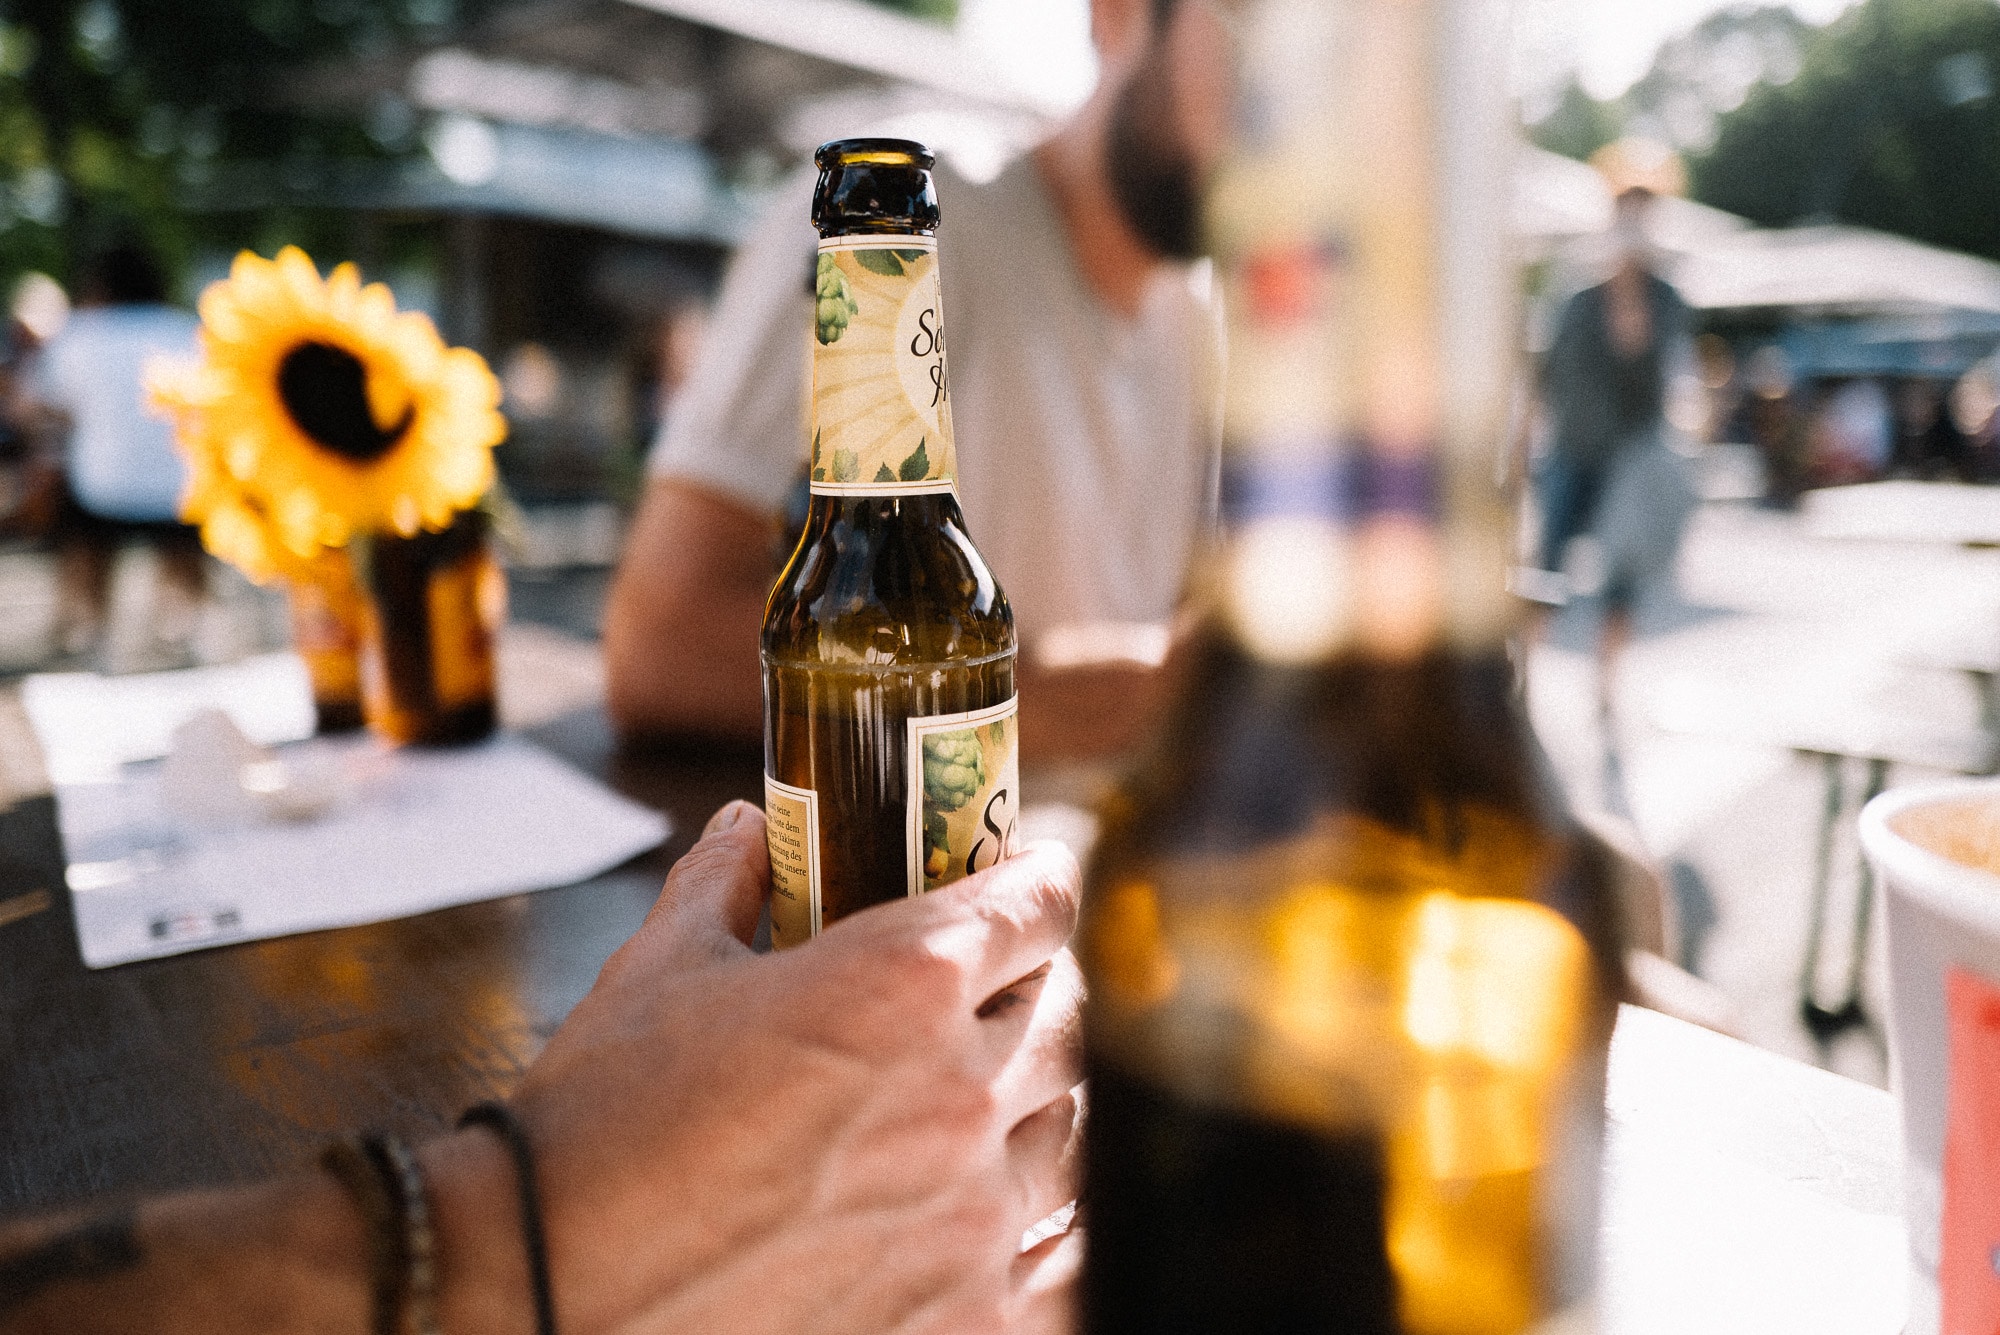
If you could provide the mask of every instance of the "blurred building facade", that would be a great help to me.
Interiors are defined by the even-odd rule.
[[[643,454],[687,365],[723,261],[771,189],[827,139],[855,133],[903,133],[931,141],[973,176],[991,175],[1062,109],[1061,97],[1015,82],[954,29],[851,0],[510,0],[437,40],[407,42],[302,69],[286,94],[311,111],[359,118],[417,151],[302,174],[256,163],[221,171],[188,196],[197,210],[251,213],[304,205],[345,214],[347,254],[437,317],[447,337],[487,354],[506,383],[511,436],[502,450],[502,472],[520,500],[543,504],[627,499],[638,483]]]

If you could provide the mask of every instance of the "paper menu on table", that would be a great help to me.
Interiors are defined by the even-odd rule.
[[[315,820],[200,829],[174,817],[162,797],[160,764],[129,765],[111,782],[57,784],[58,811],[82,956],[94,968],[231,943],[372,922],[589,879],[661,843],[670,831],[664,815],[626,800],[523,739],[504,736],[467,748],[391,750],[368,738],[314,740],[299,745],[322,749],[344,774],[349,796],[335,809]]]
[[[57,785],[102,782],[115,777],[122,765],[166,755],[175,728],[204,707],[224,710],[251,741],[271,746],[312,736],[316,725],[311,686],[303,661],[293,653],[272,653],[229,664],[174,671],[117,676],[80,673],[31,675],[22,685],[22,704],[41,744],[50,781]]]

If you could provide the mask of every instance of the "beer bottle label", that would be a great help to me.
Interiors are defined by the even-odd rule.
[[[930,494],[955,490],[955,448],[951,420],[936,243],[932,237],[902,236],[844,236],[820,241],[815,279],[810,486],[814,493],[879,496]]]
[[[784,784],[766,775],[765,780],[767,835],[772,887],[771,911],[773,948],[782,949],[800,945],[818,934],[821,924],[821,886],[819,848],[818,796],[814,791]]]
[[[1017,838],[1019,799],[1017,697],[991,708],[959,714],[908,719],[907,784],[909,894],[914,895],[941,887],[1002,860],[1013,851]]]
[[[991,708],[964,713],[915,717],[907,720],[906,844],[907,894],[913,896],[947,885],[1010,856],[1017,843],[1019,800],[1017,698]],[[777,950],[799,945],[819,934],[823,921],[818,792],[786,784],[766,774],[764,782],[771,881],[772,944]]]

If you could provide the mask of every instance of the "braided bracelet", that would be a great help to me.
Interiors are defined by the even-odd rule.
[[[458,1121],[461,1129],[480,1124],[495,1132],[506,1146],[515,1168],[525,1247],[528,1262],[538,1335],[555,1335],[556,1329],[545,1232],[531,1146],[524,1128],[511,1109],[498,1102],[485,1102],[468,1109]]]
[[[322,1152],[321,1164],[350,1192],[360,1209],[369,1240],[373,1330],[376,1335],[440,1335],[436,1321],[437,1295],[436,1238],[420,1169],[408,1145],[394,1136],[345,1137]]]
[[[400,1222],[404,1267],[403,1310],[405,1335],[440,1335],[437,1323],[437,1288],[436,1237],[421,1173],[412,1150],[397,1137],[385,1136],[364,1141],[380,1173],[394,1184],[401,1203]]]

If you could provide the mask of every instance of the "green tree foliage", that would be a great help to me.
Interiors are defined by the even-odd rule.
[[[400,41],[439,37],[480,0],[9,0],[0,6],[0,281],[33,267],[68,277],[89,252],[117,238],[136,235],[172,261],[182,261],[207,228],[241,226],[186,214],[178,200],[236,162],[270,163],[295,176],[309,175],[332,159],[382,156],[407,146],[364,124],[365,108],[347,121],[316,117],[291,109],[281,87],[287,73],[314,62],[378,51]]]
[[[269,248],[285,239],[314,243],[316,222],[342,235],[328,220],[291,216],[280,211],[225,215],[190,213],[180,205],[193,193],[227,193],[246,164],[295,188],[329,178],[340,164],[419,151],[407,107],[354,107],[345,115],[313,115],[288,94],[287,79],[300,70],[380,53],[403,44],[432,44],[510,0],[0,0],[0,291],[26,269],[42,269],[68,281],[88,254],[116,239],[137,236],[179,267],[201,242]],[[873,0],[888,9],[946,23],[956,17],[957,0]]]
[[[1815,31],[1788,8],[1768,4],[1761,7],[1735,6],[1716,12],[1661,47],[1646,74],[1617,99],[1599,102],[1574,80],[1534,112],[1530,137],[1542,147],[1581,160],[1620,136],[1631,134],[1668,144],[1685,153],[1703,153],[1715,145],[1721,119],[1740,108],[1756,88],[1784,86],[1799,74],[1803,49]]]
[[[1832,219],[1887,230],[1948,247],[2000,258],[2000,5],[1991,0],[1870,0],[1811,38],[1798,77],[1782,87],[1761,87],[1724,120],[1714,148],[1691,162],[1694,192],[1701,200],[1772,226]]]
[[[1573,78],[1563,89],[1552,110],[1529,127],[1530,140],[1544,149],[1579,160],[1586,160],[1599,149],[1617,139],[1623,131],[1625,117],[1619,103],[1597,101]]]
[[[915,17],[947,23],[954,21],[957,17],[960,0],[870,0],[881,7],[898,11]]]
[[[1721,119],[1738,110],[1758,87],[1783,87],[1797,77],[1803,62],[1803,52],[1815,31],[1788,8],[1769,4],[1758,8],[1735,6],[1712,14],[1686,33],[1663,44],[1648,72],[1620,99],[1620,106],[1635,131],[1697,155],[1713,147],[1719,132]]]

